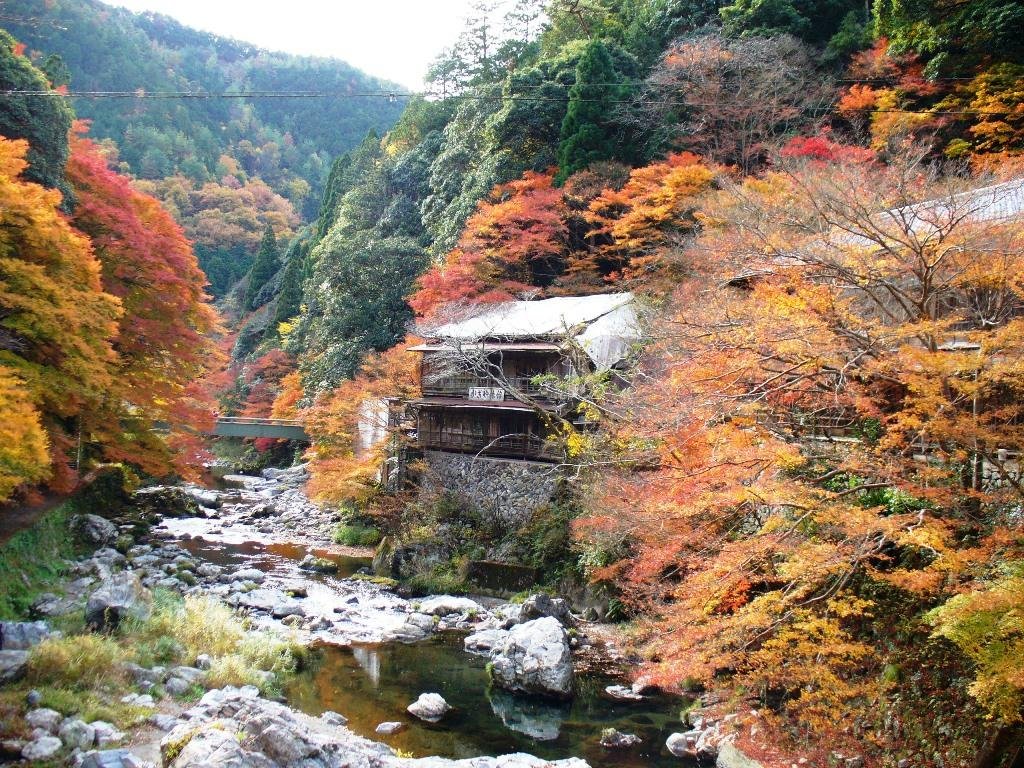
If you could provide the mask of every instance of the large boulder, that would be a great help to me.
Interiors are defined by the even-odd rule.
[[[164,766],[171,768],[246,768],[257,765],[252,759],[252,755],[243,749],[237,737],[226,730],[210,727],[180,734],[175,730],[161,742],[161,752]],[[261,767],[274,765],[270,760],[263,760]],[[175,755],[175,749],[185,740],[184,746]]]
[[[72,517],[70,523],[71,529],[82,542],[94,546],[103,546],[113,543],[117,538],[119,533],[117,527],[107,519],[94,514],[80,514]]]
[[[469,598],[447,595],[427,597],[420,602],[419,612],[441,617],[453,614],[476,613],[484,610],[480,604]]]
[[[132,505],[139,514],[156,519],[168,517],[204,517],[198,503],[189,492],[183,488],[175,486],[152,486],[137,490],[132,496]]]
[[[573,689],[573,666],[568,636],[559,621],[552,617],[543,617],[516,626],[509,631],[503,645],[496,650],[491,667],[494,683],[501,687],[511,691],[565,698],[571,697]]]
[[[45,621],[22,622],[10,621],[2,621],[0,625],[0,650],[28,650],[49,637],[52,633]]]
[[[412,715],[427,722],[435,723],[440,721],[451,708],[440,694],[434,693],[422,693],[418,699],[407,707],[407,711]]]
[[[521,605],[520,620],[525,621],[546,617],[552,617],[563,623],[568,617],[569,613],[568,606],[564,600],[557,598],[552,598],[546,594],[540,593],[529,596]]]
[[[89,596],[85,612],[86,623],[91,627],[98,629],[115,628],[125,617],[143,621],[148,619],[152,612],[152,593],[143,586],[137,574],[128,570],[113,575],[98,589]]]

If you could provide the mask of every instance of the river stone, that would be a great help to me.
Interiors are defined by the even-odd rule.
[[[220,576],[222,572],[222,567],[209,563],[205,563],[196,568],[196,573],[200,576],[207,578],[215,578]]]
[[[85,612],[86,623],[92,627],[100,629],[116,627],[124,617],[128,617],[143,621],[149,618],[152,612],[152,593],[143,586],[137,574],[128,570],[115,574],[89,597]]]
[[[161,752],[163,765],[172,768],[264,768],[274,765],[269,759],[260,763],[254,762],[243,748],[235,735],[224,730],[210,728],[200,730],[191,734],[187,732],[174,740],[177,728],[161,741]],[[171,762],[169,750],[187,738],[187,742],[178,755]]]
[[[262,583],[266,578],[266,573],[254,568],[246,568],[237,571],[232,574],[234,580],[241,581],[251,581],[257,583]]]
[[[215,491],[192,487],[188,487],[184,489],[186,493],[194,499],[200,506],[212,509],[218,509],[221,505],[220,495]]]
[[[296,601],[291,600],[289,601],[284,601],[272,607],[271,614],[274,618],[281,619],[292,616],[302,618],[305,614],[303,607]]]
[[[336,712],[328,710],[320,714],[320,719],[331,725],[338,726],[343,726],[348,723],[348,719],[344,716]]]
[[[118,535],[118,529],[112,522],[94,514],[80,514],[72,517],[70,523],[71,530],[86,543],[97,546],[107,545],[115,541]]]
[[[126,749],[117,749],[100,751],[92,750],[84,755],[78,768],[155,768],[153,764],[142,760]]]
[[[173,696],[184,696],[190,689],[192,684],[183,678],[179,677],[170,677],[164,684],[164,690],[169,694]]]
[[[604,747],[614,749],[622,749],[632,747],[641,743],[641,739],[634,734],[627,734],[620,732],[613,728],[609,728],[602,732],[600,743]]]
[[[63,745],[59,738],[52,736],[44,736],[28,743],[22,750],[21,754],[23,758],[29,761],[35,761],[46,760],[53,757],[62,749]]]
[[[562,622],[568,617],[568,606],[564,600],[557,598],[552,598],[548,595],[540,593],[529,596],[522,604],[520,614],[520,621],[524,622],[534,619],[546,617],[552,617]]]
[[[100,748],[122,741],[125,737],[125,733],[120,731],[110,723],[103,721],[94,721],[91,724],[95,731],[96,743]]]
[[[25,721],[28,726],[34,729],[41,729],[51,734],[56,734],[64,718],[60,713],[52,709],[44,708],[30,710],[25,716]]]
[[[451,708],[440,694],[434,693],[422,693],[418,699],[407,707],[407,711],[414,716],[427,722],[435,723],[441,720],[444,716]]]
[[[404,727],[401,722],[390,721],[386,722],[383,722],[377,725],[375,729],[376,733],[384,735],[391,735],[399,731]]]
[[[688,757],[692,758],[696,757],[695,748],[695,737],[693,732],[683,733],[676,732],[670,735],[666,741],[666,747],[671,754],[677,757]]]
[[[95,728],[79,719],[69,718],[64,721],[59,730],[58,735],[63,744],[70,748],[86,750],[92,747],[95,740]]]
[[[2,621],[0,625],[0,650],[28,650],[48,638],[51,634],[49,627],[44,621],[21,622],[9,621]]]
[[[158,729],[165,732],[170,731],[179,724],[179,720],[175,716],[159,713],[155,713],[148,718],[148,722]]]
[[[729,739],[720,744],[718,753],[715,764],[717,768],[763,768],[762,764],[747,755],[743,752]]]
[[[439,616],[443,616],[473,612],[479,612],[483,610],[481,605],[472,599],[447,595],[429,597],[421,601],[419,610],[423,613]]]
[[[638,701],[643,700],[643,696],[634,692],[632,688],[620,685],[610,685],[605,688],[605,693],[614,699],[626,701]]]
[[[481,655],[490,656],[499,648],[503,646],[509,635],[509,630],[491,628],[479,631],[469,635],[464,640],[464,648],[467,652]]]
[[[498,686],[514,691],[547,695],[563,698],[571,697],[573,686],[573,672],[571,651],[567,634],[558,620],[552,617],[544,617],[518,625],[509,631],[503,645],[496,650],[491,666],[494,681]]]

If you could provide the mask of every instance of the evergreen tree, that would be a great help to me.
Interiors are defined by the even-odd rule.
[[[286,265],[278,295],[273,321],[268,328],[267,337],[278,335],[279,325],[296,317],[300,313],[303,293],[303,281],[305,268],[307,243],[297,238],[288,251],[286,258]]]
[[[568,109],[562,122],[558,151],[559,170],[555,182],[561,184],[571,175],[595,162],[617,158],[617,130],[611,116],[616,104],[626,96],[626,87],[609,85],[620,80],[606,46],[600,39],[589,42],[576,68],[576,81],[569,91]]]
[[[8,95],[0,101],[0,135],[10,139],[26,139],[29,144],[27,158],[29,165],[24,174],[25,179],[53,188],[60,189],[65,198],[64,208],[70,208],[71,189],[64,180],[64,172],[69,153],[68,138],[74,114],[65,99],[51,96],[22,96]],[[50,82],[45,74],[34,66],[22,52],[22,48],[7,31],[0,30],[0,90],[13,91],[47,92],[51,90]]]
[[[334,160],[325,187],[316,225],[315,239],[320,240],[327,234],[333,222],[340,199],[344,191],[344,179],[347,170],[352,163],[351,155],[347,153]]]
[[[261,306],[257,302],[260,291],[277,272],[279,268],[279,255],[275,236],[272,228],[268,222],[257,255],[249,274],[249,281],[244,304],[251,309],[255,309]]]

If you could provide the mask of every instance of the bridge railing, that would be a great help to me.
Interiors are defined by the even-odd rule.
[[[217,422],[233,424],[246,425],[281,426],[287,426],[304,427],[306,423],[300,420],[248,417],[226,417],[222,416],[217,418]]]

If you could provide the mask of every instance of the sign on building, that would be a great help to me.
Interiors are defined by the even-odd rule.
[[[505,398],[505,390],[502,388],[478,387],[470,387],[468,393],[468,399],[482,401],[503,401]]]

